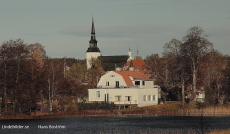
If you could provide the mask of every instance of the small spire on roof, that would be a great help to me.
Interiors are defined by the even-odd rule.
[[[137,45],[137,48],[136,57],[139,57],[138,47],[138,43]]]
[[[143,57],[139,56],[138,45],[137,43],[137,50],[136,54],[135,59],[138,58],[143,59],[141,58]]]
[[[129,57],[127,61],[128,61],[132,60],[131,51],[130,45],[129,44],[129,49],[128,53]]]

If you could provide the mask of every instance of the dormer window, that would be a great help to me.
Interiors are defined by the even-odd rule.
[[[140,81],[135,81],[135,85],[140,85]]]

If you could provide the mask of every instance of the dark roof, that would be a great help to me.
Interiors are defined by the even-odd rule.
[[[91,39],[89,42],[90,43],[97,43],[97,40],[95,38],[94,40],[92,36]]]
[[[122,62],[120,61],[125,62],[126,62],[129,57],[128,55],[116,55],[114,56],[100,56],[98,57],[101,61],[106,62]]]
[[[100,51],[98,47],[89,47],[86,52],[100,52]]]
[[[116,70],[114,69],[117,67],[123,67],[129,57],[128,55],[117,55],[113,56],[100,56],[97,58],[101,61],[103,69],[106,71]]]

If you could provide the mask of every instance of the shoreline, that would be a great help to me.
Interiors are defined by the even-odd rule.
[[[29,115],[19,114],[12,116],[14,115],[5,115],[1,114],[0,116],[0,120],[4,120],[25,119],[48,119],[67,118],[86,117],[116,117],[141,116],[192,116],[196,117],[199,116],[230,116],[230,113],[220,112],[208,112],[210,113],[201,112],[195,111],[197,112],[187,112],[190,110],[165,110],[161,111],[141,110],[133,110],[129,109],[131,110],[116,110],[112,111],[104,110],[86,110],[78,112],[73,112],[69,113],[69,112],[48,113]]]

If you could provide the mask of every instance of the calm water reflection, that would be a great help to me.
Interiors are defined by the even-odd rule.
[[[1,127],[0,132],[5,134],[12,133],[22,134],[29,133],[37,134],[44,133],[58,133],[65,134],[70,133],[68,134],[83,133],[98,133],[102,132],[106,133],[115,132],[119,133],[120,132],[139,133],[143,132],[152,133],[162,131],[167,131],[169,132],[175,130],[181,130],[196,129],[198,133],[202,130],[206,132],[207,130],[220,129],[226,129],[230,128],[230,116],[220,117],[191,117],[169,116],[152,116],[148,117],[92,117],[70,118],[53,119],[35,120],[1,120],[0,123]],[[14,125],[19,125],[24,126],[24,129],[8,129]],[[58,126],[63,128],[48,128],[51,126],[58,127]],[[26,126],[29,126],[29,129],[25,129],[25,125]]]

